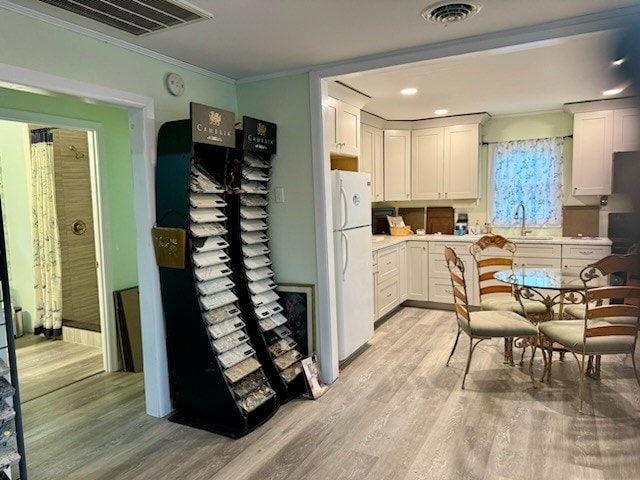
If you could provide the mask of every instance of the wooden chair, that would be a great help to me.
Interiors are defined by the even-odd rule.
[[[640,315],[640,285],[604,285],[608,275],[613,272],[627,272],[631,278],[640,276],[640,256],[636,254],[629,255],[610,255],[583,269],[580,274],[585,290],[584,314],[582,319],[550,321],[540,324],[539,329],[549,342],[556,342],[572,353],[580,367],[579,386],[580,411],[582,411],[584,393],[585,357],[594,356],[599,360],[601,355],[620,354],[630,354],[637,382],[640,387],[640,378],[636,367],[634,355]],[[620,300],[624,303],[612,303]]]
[[[523,316],[511,311],[481,311],[471,312],[468,305],[467,288],[464,273],[464,264],[450,247],[445,247],[445,256],[450,274],[453,291],[454,303],[458,329],[454,344],[446,364],[448,366],[457,346],[461,331],[469,337],[469,352],[461,388],[464,389],[466,377],[469,371],[473,352],[480,342],[487,339],[494,338],[533,337],[537,335],[537,328]],[[530,380],[535,383],[532,375]]]
[[[613,270],[608,270],[614,267],[613,262],[600,265],[599,271],[602,275],[606,275],[616,274],[616,281],[624,280],[624,285],[640,286],[640,278],[632,272]],[[601,360],[600,356],[589,356],[586,369],[585,374],[595,379],[600,379],[600,371]],[[564,308],[564,312],[570,319],[584,319],[586,314],[586,309],[584,304],[576,304],[574,305],[569,305]],[[640,307],[640,301],[637,299],[629,298],[627,299],[618,299],[617,302],[623,301],[623,303],[634,304]],[[638,254],[638,244],[635,243],[628,249],[627,254]],[[599,262],[594,262],[581,271],[581,279],[582,277],[582,272],[589,272]],[[633,319],[623,319],[618,319],[623,323],[634,323]],[[600,301],[593,301],[595,307],[603,303]],[[596,280],[596,277],[585,280],[592,282]]]
[[[521,304],[514,296],[512,286],[495,280],[494,275],[497,271],[513,268],[514,256],[517,248],[515,244],[504,237],[499,235],[485,235],[470,246],[470,252],[475,261],[478,277],[481,310],[494,311],[508,311],[517,313],[531,319],[546,315],[548,311],[543,303],[530,300],[523,300]],[[505,355],[504,362],[513,365],[512,339],[505,339]],[[524,356],[524,350],[519,364],[522,365]]]

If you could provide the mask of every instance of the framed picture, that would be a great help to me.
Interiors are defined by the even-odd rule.
[[[305,357],[314,354],[314,285],[310,284],[299,284],[279,283],[276,290],[280,296],[279,302],[283,308],[282,314],[288,319],[287,326],[292,332],[291,336],[298,344],[297,350]]]

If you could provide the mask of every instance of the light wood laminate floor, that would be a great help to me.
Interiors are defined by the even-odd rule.
[[[554,364],[552,381],[534,390],[526,370],[502,365],[502,341],[484,341],[476,350],[466,390],[459,389],[469,343],[463,337],[449,368],[444,365],[455,335],[454,313],[406,308],[378,328],[369,348],[348,366],[328,392],[318,401],[299,399],[284,405],[268,423],[240,440],[233,440],[144,415],[142,374],[118,373],[97,375],[24,404],[28,467],[31,480],[54,479],[110,480],[158,479],[301,480],[370,479],[374,480],[461,479],[521,480],[526,479],[586,479],[611,480],[636,478],[640,467],[640,396],[628,356],[604,358],[601,382],[587,381],[585,415],[577,413],[577,370],[573,357]],[[541,371],[540,357],[534,366]]]
[[[102,352],[100,348],[68,342],[61,340],[51,340],[44,337],[31,334],[27,334],[16,339],[16,353],[21,400],[24,403],[48,393],[59,389],[103,371]]]

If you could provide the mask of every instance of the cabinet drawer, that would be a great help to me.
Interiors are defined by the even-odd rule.
[[[596,261],[610,254],[611,250],[609,246],[596,246],[574,245],[562,245],[562,259],[582,259]]]
[[[586,267],[592,264],[596,260],[586,259],[576,259],[568,258],[562,260],[562,272],[564,275],[573,276],[579,277],[581,271]]]
[[[516,244],[517,248],[515,257],[538,257],[555,258],[560,259],[562,252],[562,245],[558,244],[547,244],[543,243],[531,244],[520,243]]]
[[[378,282],[381,283],[391,278],[398,276],[399,266],[398,248],[395,246],[390,248],[381,250],[378,251],[378,263],[377,267],[378,275]]]
[[[440,255],[444,258],[444,250],[445,246],[451,247],[458,256],[465,255],[470,255],[469,247],[473,244],[470,242],[445,242],[438,241],[434,242],[430,242],[429,249],[429,254]]]
[[[550,258],[528,257],[516,257],[514,260],[514,268],[520,267],[541,268],[561,268],[561,262],[560,258]]]
[[[430,254],[429,257],[429,277],[450,279],[449,271],[447,267],[446,260],[443,253],[442,255]],[[467,282],[471,281],[475,271],[475,260],[469,255],[459,255],[459,257],[462,261],[465,268],[465,277]]]
[[[429,301],[433,302],[446,303],[450,304],[453,303],[453,293],[452,286],[450,278],[432,278],[429,283]]]
[[[399,304],[399,279],[396,277],[383,282],[378,285],[377,304],[378,318],[383,316],[394,308]]]

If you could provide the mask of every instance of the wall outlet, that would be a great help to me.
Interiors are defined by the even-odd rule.
[[[282,187],[276,187],[275,190],[275,202],[278,203],[284,203],[285,201],[285,197],[284,188]]]

